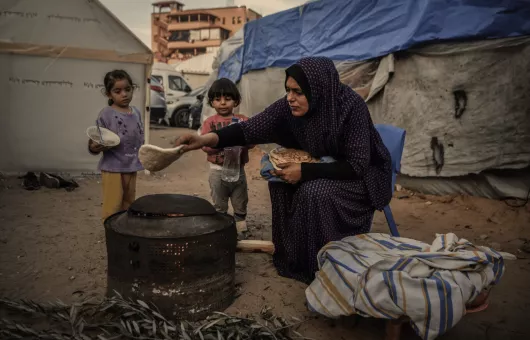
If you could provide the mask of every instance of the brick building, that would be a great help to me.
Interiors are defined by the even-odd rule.
[[[197,55],[209,52],[215,52],[223,42],[244,26],[245,23],[262,17],[260,14],[244,6],[238,6],[215,8],[184,10],[184,4],[177,1],[161,1],[153,3],[153,11],[151,16],[152,26],[152,48],[156,60],[170,63],[185,60]]]

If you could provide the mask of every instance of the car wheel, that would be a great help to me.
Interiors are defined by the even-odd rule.
[[[187,127],[188,125],[188,116],[190,116],[189,111],[187,108],[182,108],[177,110],[176,110],[172,117],[173,123],[176,127]]]

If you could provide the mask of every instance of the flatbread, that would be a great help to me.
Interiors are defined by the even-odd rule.
[[[145,169],[154,172],[160,171],[164,169],[180,158],[183,152],[182,151],[183,145],[176,148],[165,149],[154,145],[146,144],[140,148],[138,156],[141,163]]]
[[[289,163],[294,163],[298,164],[303,163],[318,163],[319,159],[313,157],[308,153],[302,150],[290,149],[281,147],[273,150],[269,153],[269,159],[271,163],[276,170],[280,170],[279,165]]]

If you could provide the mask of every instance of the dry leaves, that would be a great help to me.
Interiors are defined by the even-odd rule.
[[[215,313],[203,322],[192,322],[168,320],[160,312],[156,306],[140,300],[125,299],[117,293],[113,298],[106,298],[100,302],[95,302],[88,300],[68,306],[60,301],[54,303],[40,304],[28,300],[14,301],[0,298],[0,307],[8,309],[11,314],[16,314],[16,318],[0,319],[0,338],[19,339],[25,338],[59,340],[83,340],[96,339],[100,340],[123,339],[167,340],[171,339],[194,340],[243,340],[247,339],[260,340],[276,340],[309,339],[303,336],[294,329],[305,321],[294,318],[292,323],[280,317],[274,316],[269,308],[262,309],[260,317],[261,321],[249,318],[234,317],[224,313]],[[27,320],[35,320],[35,317],[45,317],[47,328],[17,322],[22,315]]]

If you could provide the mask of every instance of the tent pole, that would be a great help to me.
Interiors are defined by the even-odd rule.
[[[144,115],[144,136],[145,140],[144,144],[149,144],[150,138],[150,85],[149,81],[151,73],[152,64],[148,64],[145,68],[146,71],[145,76],[144,84],[146,84],[145,94],[146,94],[145,100]],[[150,175],[150,171],[144,170],[145,175]]]

